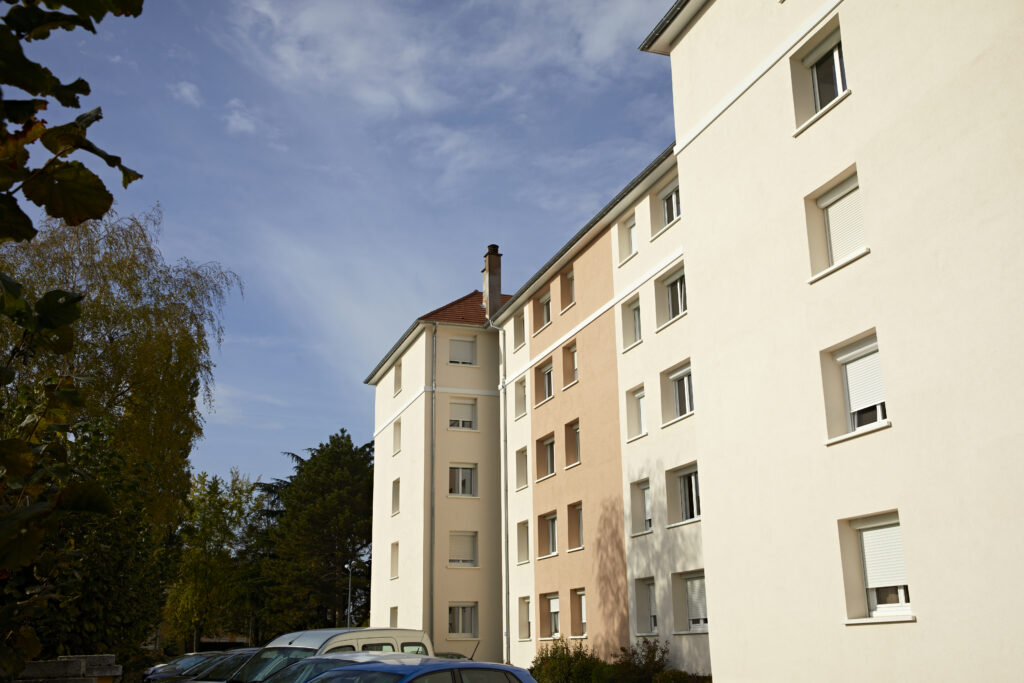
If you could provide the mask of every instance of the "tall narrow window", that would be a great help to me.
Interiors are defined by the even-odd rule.
[[[836,29],[802,60],[804,67],[810,70],[815,112],[819,111],[829,104],[847,89],[845,66],[839,29]]]
[[[850,431],[887,419],[884,387],[882,381],[877,339],[874,335],[868,338],[835,352],[834,359],[842,367],[843,377],[846,393],[848,424]]]
[[[649,482],[645,482],[640,486],[640,491],[642,499],[642,503],[643,523],[642,527],[645,531],[651,529],[653,525],[652,514],[652,503]]]
[[[529,596],[524,596],[519,598],[518,602],[519,608],[519,618],[518,622],[519,626],[519,640],[528,640],[532,637],[531,620],[531,601]]]
[[[658,613],[656,597],[654,577],[640,578],[635,582],[636,630],[638,634],[652,634],[657,632],[658,626]]]
[[[587,635],[587,611],[586,594],[584,589],[578,589],[576,592],[579,609],[580,621],[579,630],[576,635],[585,636]]]
[[[565,442],[566,466],[567,468],[581,461],[581,449],[579,421],[577,420],[566,425],[565,434]]]
[[[641,534],[651,530],[653,526],[650,481],[646,479],[630,484],[630,506],[631,530],[634,535]]]
[[[575,302],[574,271],[570,270],[562,275],[561,282],[561,303],[563,311]]]
[[[628,394],[627,417],[628,436],[631,438],[646,434],[645,409],[645,396],[644,387],[636,389]]]
[[[529,547],[530,542],[529,535],[529,526],[528,521],[522,521],[517,524],[517,563],[521,564],[528,562],[530,558]]]
[[[568,517],[568,542],[570,550],[583,548],[583,508],[582,503],[576,503],[568,506],[569,519]]]
[[[635,217],[631,217],[628,222],[626,228],[628,250],[627,255],[631,255],[637,252],[637,230]]]
[[[537,443],[538,450],[537,455],[537,470],[538,478],[542,478],[555,473],[555,441],[553,435],[541,440]]]
[[[513,338],[514,350],[518,349],[525,344],[525,315],[523,310],[519,310],[514,316],[513,325]]]
[[[390,628],[397,628],[398,624],[398,606],[391,606],[389,612],[389,620]]]
[[[911,614],[910,596],[904,557],[901,529],[897,513],[851,521],[851,526],[858,529],[860,538],[866,595],[869,617]]]
[[[545,521],[547,529],[547,535],[548,545],[547,550],[549,555],[557,553],[558,548],[557,535],[557,515],[551,514],[546,517]]]
[[[669,380],[671,381],[674,396],[675,416],[679,417],[694,411],[692,379],[690,364],[687,364],[669,375]]]
[[[393,482],[392,489],[392,515],[398,514],[400,511],[400,478],[396,478]]]
[[[476,400],[465,400],[459,401],[453,400],[450,405],[450,414],[449,427],[455,429],[476,429]]]
[[[401,361],[397,361],[394,367],[394,394],[397,395],[401,391],[402,387],[402,365]]]
[[[515,417],[518,418],[526,414],[527,410],[526,389],[526,378],[521,378],[514,384],[514,401]]]
[[[664,190],[659,194],[662,208],[662,226],[667,226],[680,216],[680,198],[678,185],[674,185]]]
[[[708,618],[707,613],[704,575],[686,578],[686,597],[689,631],[708,631]]]
[[[549,362],[540,368],[540,383],[542,392],[539,400],[545,400],[552,397],[553,393],[553,379],[552,375],[553,371],[553,365]]]
[[[534,332],[538,331],[547,325],[551,322],[551,295],[549,290],[534,300]]]
[[[560,634],[560,612],[559,599],[557,594],[548,597],[549,626],[550,636],[556,639]]]
[[[516,486],[517,490],[528,486],[529,476],[528,455],[526,447],[519,449],[516,453]]]
[[[641,310],[639,295],[621,306],[623,348],[626,349],[642,341]]]
[[[842,261],[861,250],[865,245],[858,177],[854,175],[827,192],[814,201],[824,214],[828,260],[830,266]]]
[[[458,465],[449,467],[449,494],[453,496],[460,496],[473,497],[477,495],[477,469],[476,465]]]
[[[574,342],[562,347],[563,386],[568,386],[577,381],[579,376],[578,365],[578,357],[577,344]]]
[[[401,450],[401,438],[402,434],[401,427],[401,420],[397,418],[394,422],[392,431],[393,435],[393,455],[397,455]]]
[[[399,574],[399,542],[393,542],[390,547],[390,578],[393,579],[398,578]]]
[[[698,474],[697,470],[691,470],[680,474],[678,479],[681,508],[681,516],[683,521],[699,518],[701,514],[700,509],[700,498]]]
[[[678,275],[669,280],[666,284],[666,295],[668,320],[672,320],[687,310],[686,292],[685,273],[679,273]]]

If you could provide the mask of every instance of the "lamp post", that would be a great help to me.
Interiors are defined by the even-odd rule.
[[[352,622],[352,607],[351,603],[352,595],[352,562],[350,562],[345,565],[345,569],[349,571],[348,592],[348,599],[346,611],[347,613],[347,626],[351,628]]]

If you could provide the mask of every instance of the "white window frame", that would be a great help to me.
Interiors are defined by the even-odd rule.
[[[848,432],[854,432],[861,429],[874,428],[888,420],[887,414],[884,387],[881,376],[881,370],[878,369],[880,389],[883,399],[879,402],[854,411],[852,407],[851,391],[847,368],[853,363],[879,353],[877,337],[873,335],[841,349],[833,354],[835,361],[840,367],[843,382],[844,408],[847,422]],[[868,422],[861,423],[860,414],[874,407],[874,419]]]
[[[688,521],[701,519],[700,495],[699,486],[699,474],[696,466],[680,471],[677,475],[677,483],[679,488],[681,521]]]
[[[586,594],[585,589],[577,589],[576,593],[578,597],[578,601],[580,612],[580,627],[581,631],[579,636],[584,637],[587,635],[587,617]]]
[[[450,400],[450,408],[449,429],[470,430],[475,430],[477,426],[477,403],[475,399],[470,399],[454,400]],[[466,420],[451,417],[452,408],[456,405],[463,405],[470,406],[471,420]]]
[[[555,440],[553,437],[549,437],[542,442],[544,453],[546,469],[544,476],[547,476],[555,473]]]
[[[552,319],[551,308],[551,297],[549,292],[540,298],[541,317],[542,327],[549,325]]]
[[[815,113],[819,112],[841,96],[848,89],[845,71],[845,62],[842,52],[842,45],[840,29],[836,28],[809,53],[802,61],[803,66],[808,69],[810,74],[814,108]],[[822,102],[819,90],[817,74],[818,65],[827,58],[831,58],[834,71],[833,83],[836,91],[836,96],[826,102]]]
[[[478,603],[472,602],[470,603],[449,603],[449,620],[448,635],[458,638],[478,638]],[[469,620],[469,630],[465,629]]]
[[[666,313],[667,314],[666,323],[677,318],[682,314],[687,312],[687,306],[685,272],[681,270],[673,274],[664,280]],[[675,294],[676,302],[676,310],[673,312],[673,294]]]
[[[830,223],[830,208],[845,198],[856,192],[859,193],[859,175],[854,174],[823,194],[815,200],[816,205],[822,212],[822,218],[825,228],[825,241],[829,268],[839,263],[846,263],[864,248],[866,241],[863,234],[863,221],[862,216],[858,216],[860,237],[861,244],[837,258],[835,252],[835,247],[832,230]]]
[[[449,466],[449,497],[478,497],[478,469],[476,464],[453,464]],[[470,492],[461,491],[463,481],[462,476],[463,471],[470,471]],[[453,473],[455,477],[455,489],[451,487]]]
[[[708,631],[708,622],[705,583],[705,577],[703,573],[685,576],[684,581],[685,598],[687,609],[687,623],[689,632],[698,632],[702,633]],[[691,590],[696,591],[696,581],[702,582],[700,588],[700,596],[704,598],[700,609],[695,616],[691,607],[694,601],[691,597]]]
[[[641,512],[642,516],[641,531],[647,531],[653,529],[653,506],[650,488],[650,480],[644,480],[638,484],[638,488],[641,498]]]
[[[477,345],[475,337],[453,337],[449,339],[449,364],[454,365],[474,366],[477,365]],[[457,358],[456,349],[465,344],[468,344],[469,358],[468,359]]]
[[[569,349],[569,355],[571,363],[571,369],[572,373],[571,378],[571,382],[577,382],[579,377],[578,360],[578,346],[574,343]]]
[[[883,586],[869,586],[871,573],[865,545],[865,533],[882,532],[895,529],[896,532],[885,544],[890,546],[890,554],[892,544],[898,544],[899,548],[898,568],[893,557],[884,563],[889,573],[902,574],[901,579],[907,580],[902,540],[902,529],[898,514],[893,512],[859,519],[851,520],[850,526],[857,531],[859,550],[864,580],[865,597],[869,618],[912,615],[912,608],[909,596],[909,582]],[[877,591],[884,588],[895,588],[898,603],[878,604]]]
[[[513,335],[514,351],[525,345],[526,337],[525,318],[525,314],[523,310],[519,310],[515,315],[513,319]]]
[[[548,601],[548,606],[550,637],[557,638],[561,635],[560,626],[560,601],[557,593],[544,596]]]
[[[692,370],[690,362],[686,364],[669,374],[668,378],[671,384],[674,398],[675,413],[675,417],[681,417],[693,412],[694,408],[692,380]],[[680,403],[680,385],[683,390],[683,404]]]
[[[652,577],[644,581],[648,595],[648,606],[649,628],[649,633],[656,633],[658,630],[657,602],[656,595],[655,582]]]
[[[632,436],[638,436],[646,433],[645,398],[645,390],[643,386],[638,389],[634,390],[631,394],[636,414],[636,422],[637,432]]]
[[[529,520],[523,520],[517,524],[517,564],[524,564],[530,561],[530,543]]]
[[[553,362],[549,362],[540,368],[541,382],[543,391],[542,400],[547,400],[553,396]]]
[[[660,192],[658,196],[662,214],[662,228],[666,227],[681,216],[681,204],[678,181],[668,186]]]
[[[547,555],[553,555],[557,553],[558,551],[557,513],[553,513],[545,516],[545,522],[547,526],[548,537],[547,538],[548,542]]]
[[[570,306],[575,303],[575,295],[574,274],[574,270],[570,270],[564,275],[566,282],[565,282],[568,292],[567,300],[562,302],[562,311],[566,310]]]

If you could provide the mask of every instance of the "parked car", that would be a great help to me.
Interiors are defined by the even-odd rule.
[[[225,656],[208,664],[190,679],[196,683],[224,683],[252,657],[258,652],[260,648],[241,648],[225,652]],[[176,683],[172,680],[165,679],[159,683]]]
[[[384,660],[414,662],[419,660],[411,659],[407,655],[377,651],[364,651],[360,652],[336,652],[312,656],[292,664],[265,679],[264,683],[306,683],[320,674],[330,670],[353,664]]]
[[[274,638],[231,677],[230,683],[260,683],[275,673],[294,663],[312,656],[334,652],[401,652],[430,655],[434,652],[429,636],[423,631],[407,629],[375,628],[347,628],[343,629],[321,629],[291,633]]]
[[[191,652],[179,656],[167,662],[155,665],[144,671],[144,675],[148,676],[159,671],[175,670],[179,672],[184,669],[190,667],[195,663],[200,661],[205,657],[207,653]]]
[[[206,667],[213,661],[219,660],[225,656],[224,651],[211,651],[207,652],[195,653],[178,658],[166,665],[162,666],[146,676],[145,681],[151,683],[172,679],[189,680],[197,673]]]
[[[508,683],[536,683],[535,679],[524,669],[507,665],[467,660],[451,660],[429,657],[414,658],[406,655],[405,660],[414,659],[418,661],[401,661],[382,658],[376,662],[359,663],[328,671],[314,679],[314,683],[412,683],[421,681],[425,683]]]

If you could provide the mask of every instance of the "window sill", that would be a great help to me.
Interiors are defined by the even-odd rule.
[[[637,632],[636,631],[635,636],[640,637],[649,637],[653,636],[656,637],[659,635],[658,632]]]
[[[847,89],[823,108],[817,112],[793,132],[792,137],[795,138],[807,129],[849,96],[853,90]]]
[[[448,363],[449,366],[454,366],[470,368],[478,368],[481,366],[477,363],[466,363],[455,361],[450,360]]]
[[[481,431],[477,428],[472,428],[452,427],[448,427],[448,431],[465,432],[478,432]]]
[[[638,440],[648,435],[646,431],[628,438],[625,443],[628,444]]]
[[[479,565],[470,565],[452,564],[448,563],[447,568],[454,569],[480,569]]]
[[[394,517],[401,513],[399,512],[401,511],[393,511],[391,514],[392,517]]]
[[[561,637],[560,634],[556,634],[558,635],[544,637],[540,637],[539,636],[538,641],[544,642],[549,641],[553,641],[557,640]]]
[[[551,325],[551,322],[549,321],[533,332],[531,335],[535,337]]]
[[[550,553],[546,555],[537,557],[537,561],[539,561],[551,558],[556,557],[558,556],[558,552],[553,552],[555,553]]]
[[[545,398],[538,403],[536,403],[534,407],[535,409],[546,403],[550,401],[554,398],[553,393],[552,395]]]
[[[521,350],[525,345],[525,341],[524,341],[513,347],[513,353],[515,353]]]
[[[531,562],[528,558],[527,560],[519,561],[517,562],[517,566],[522,566],[527,565]]]
[[[643,339],[640,339],[633,342],[629,345],[622,349],[622,353],[626,353],[626,352],[635,348],[642,343]]]
[[[564,469],[567,470],[577,467],[581,464],[581,461],[576,461],[576,462],[566,465]]]
[[[848,619],[843,623],[848,626],[887,623],[901,623],[916,622],[916,616],[911,614],[895,615],[862,618]]]
[[[467,495],[450,493],[446,496],[450,499],[478,499],[481,497],[478,495]]]
[[[660,332],[675,322],[686,316],[689,310],[684,310],[677,315],[673,318],[665,322],[661,325],[655,329],[655,334]]]
[[[532,638],[519,638],[517,642],[524,643],[532,642]]]
[[[891,427],[892,424],[890,420],[884,420],[856,430],[830,439],[825,442],[825,446],[830,446]]]
[[[527,412],[524,412],[514,416],[514,421],[518,421],[519,420],[527,415]]]
[[[401,450],[400,448],[399,450],[393,451],[392,456],[393,457],[394,457],[400,454]]]
[[[396,576],[391,576],[389,580],[397,580],[399,578],[396,574]]]
[[[577,547],[568,549],[566,552],[571,553],[580,551],[584,549],[584,546],[579,546]]]
[[[563,386],[562,389],[563,392],[579,383],[578,382],[580,380],[576,379],[571,382]]]
[[[474,641],[479,641],[479,636],[453,634],[449,633],[446,638],[446,640]]]
[[[651,236],[650,241],[652,242],[666,232],[681,220],[681,215],[676,217],[671,221],[658,230],[658,231]]]
[[[576,301],[572,301],[565,307],[560,311],[560,315],[564,314],[569,310],[576,305]]]
[[[672,523],[667,525],[666,528],[667,529],[675,528],[692,524],[702,521],[700,517],[694,517],[694,518]]]
[[[692,410],[684,414],[676,417],[669,421],[662,424],[661,427],[663,429],[669,426],[691,417],[695,413]]]
[[[632,538],[636,538],[642,536],[653,534],[654,530],[652,527],[651,529],[647,529],[642,531],[634,532],[630,533]]]
[[[671,631],[672,635],[684,636],[691,635],[707,635],[709,631],[705,630],[692,630],[688,631]]]
[[[623,266],[635,257],[636,257],[638,253],[637,251],[633,251],[633,252],[623,259],[618,263],[618,268]]]
[[[515,491],[517,492],[525,490],[529,487],[528,483],[523,485],[516,488]]]
[[[554,472],[551,473],[546,475],[535,480],[535,483],[539,483],[555,476],[557,474]]]
[[[865,246],[836,263],[814,275],[807,280],[807,284],[811,284],[835,272],[856,261],[870,253],[870,248]]]
[[[582,635],[574,635],[570,636],[570,640],[582,640],[587,638],[587,637],[586,633]]]

